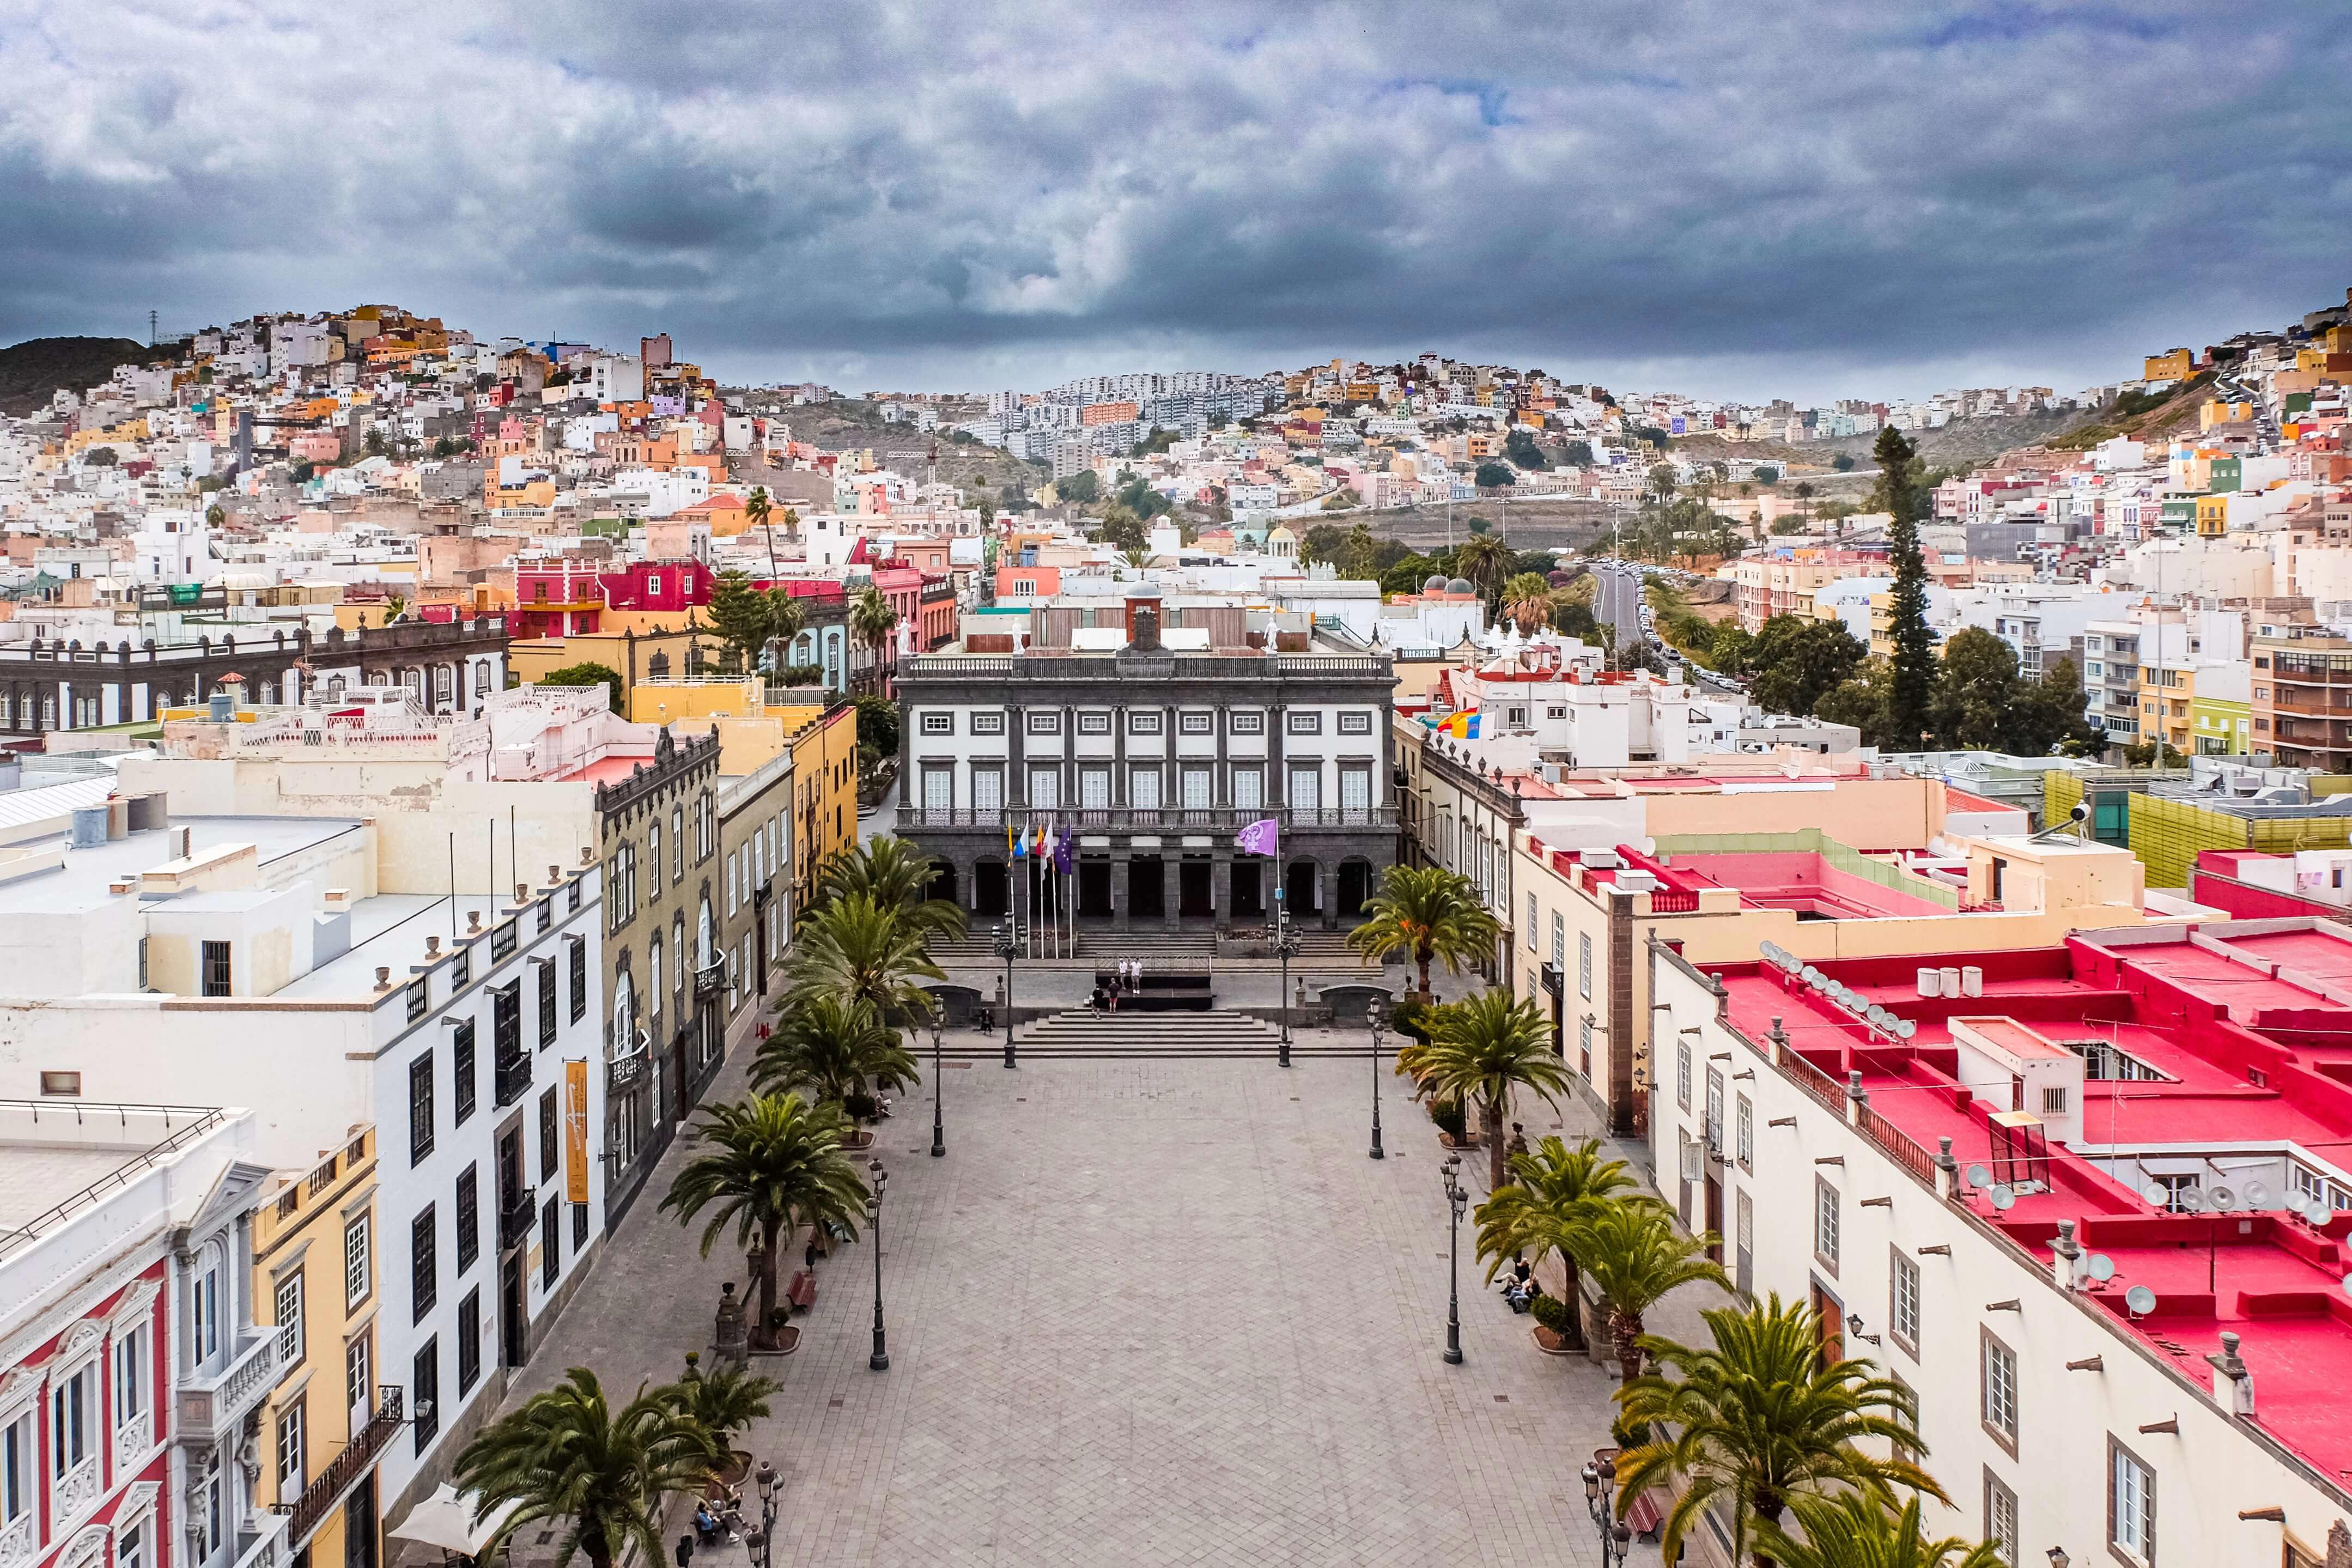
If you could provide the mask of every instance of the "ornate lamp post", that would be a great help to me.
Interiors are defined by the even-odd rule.
[[[1278,1059],[1279,1066],[1286,1068],[1291,1068],[1291,996],[1288,964],[1299,946],[1287,912],[1284,889],[1278,885],[1276,890],[1277,910],[1276,946],[1281,963],[1282,987],[1282,1014]]]
[[[1384,1160],[1381,1115],[1381,1053],[1387,1019],[1385,1007],[1381,999],[1376,996],[1368,1003],[1367,1017],[1371,1036],[1372,1092],[1370,1160]]]
[[[869,1369],[877,1372],[887,1371],[889,1365],[885,1331],[881,1264],[881,1226],[882,1196],[887,1174],[880,1160],[870,1162],[871,1187],[866,1207],[875,1257],[875,1302]]]
[[[772,1568],[774,1534],[780,1489],[780,1476],[772,1465],[763,1458],[757,1468],[754,1477],[761,1510],[761,1521],[758,1527],[749,1531],[746,1538],[747,1552],[753,1568]]]
[[[935,1013],[930,1026],[931,1038],[934,1048],[934,1122],[930,1152],[931,1157],[942,1157],[946,1152],[943,1133],[941,1090],[943,1047],[943,1026],[940,1019]]]
[[[1601,1568],[1621,1568],[1625,1562],[1632,1533],[1630,1527],[1616,1519],[1613,1500],[1616,1490],[1613,1456],[1599,1458],[1582,1468],[1581,1476],[1589,1513],[1596,1527],[1601,1547]]]
[[[1017,1068],[1013,1031],[1013,963],[1019,943],[1017,921],[999,921],[993,931],[994,950],[1004,964],[1005,1040],[1003,1066],[1007,1068]]]
[[[1451,1217],[1449,1257],[1449,1308],[1446,1345],[1443,1358],[1447,1364],[1461,1364],[1465,1358],[1461,1348],[1458,1290],[1458,1247],[1459,1226],[1469,1197],[1460,1180],[1461,1156],[1456,1153],[1449,1156],[1441,1169]]]

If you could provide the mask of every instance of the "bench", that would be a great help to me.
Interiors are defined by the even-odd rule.
[[[1644,1542],[1654,1542],[1664,1520],[1664,1512],[1658,1500],[1660,1494],[1654,1489],[1637,1495],[1624,1511],[1622,1521]]]

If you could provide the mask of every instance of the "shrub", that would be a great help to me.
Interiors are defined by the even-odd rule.
[[[1408,990],[1390,1011],[1390,1026],[1395,1032],[1418,1042],[1425,1043],[1430,1039],[1423,1018],[1432,1005],[1423,999],[1417,991]]]
[[[1569,1331],[1570,1310],[1565,1300],[1545,1293],[1534,1295],[1529,1303],[1529,1310],[1538,1325],[1558,1335],[1566,1336]]]
[[[853,1120],[870,1121],[878,1116],[880,1109],[878,1100],[869,1093],[853,1092],[843,1100],[843,1109]]]
[[[1440,1130],[1457,1142],[1465,1137],[1466,1125],[1465,1107],[1459,1100],[1432,1100],[1429,1109],[1430,1119]]]

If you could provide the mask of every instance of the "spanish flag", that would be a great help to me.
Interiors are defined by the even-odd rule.
[[[1459,738],[1478,738],[1480,716],[1475,710],[1454,713],[1438,726],[1440,731]]]

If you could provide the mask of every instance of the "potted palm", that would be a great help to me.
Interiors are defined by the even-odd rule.
[[[1546,1136],[1528,1151],[1508,1156],[1510,1180],[1475,1210],[1477,1255],[1489,1262],[1486,1277],[1490,1283],[1507,1259],[1530,1254],[1534,1268],[1556,1251],[1562,1259],[1566,1285],[1557,1305],[1566,1321],[1555,1330],[1568,1344],[1581,1345],[1579,1310],[1581,1297],[1579,1262],[1570,1240],[1576,1226],[1593,1214],[1597,1206],[1633,1184],[1623,1162],[1601,1157],[1599,1139],[1587,1138],[1572,1147],[1557,1136]]]
[[[660,1531],[660,1514],[672,1494],[699,1492],[714,1472],[713,1456],[708,1429],[682,1410],[673,1389],[641,1389],[616,1413],[592,1371],[575,1366],[557,1386],[533,1396],[482,1429],[457,1457],[457,1479],[478,1499],[478,1518],[505,1504],[515,1504],[478,1556],[487,1561],[525,1527],[545,1521],[560,1527],[559,1568],[583,1554],[592,1568],[610,1568],[626,1552],[641,1562],[660,1563],[666,1552]]]
[[[685,1375],[667,1389],[680,1412],[694,1421],[708,1436],[713,1469],[712,1479],[726,1488],[739,1485],[751,1468],[752,1455],[731,1445],[754,1419],[765,1419],[771,1413],[771,1401],[781,1386],[769,1377],[740,1367],[723,1365],[706,1374],[699,1370],[698,1352],[688,1352]]]
[[[1786,1568],[2007,1568],[2000,1544],[1991,1541],[1972,1544],[1959,1536],[1931,1541],[1926,1537],[1920,1501],[1915,1494],[1896,1511],[1884,1497],[1865,1492],[1847,1492],[1830,1497],[1800,1496],[1788,1506],[1800,1529],[1792,1534],[1775,1525],[1759,1524],[1754,1541],[1759,1560]]]
[[[783,1013],[772,1037],[760,1047],[750,1074],[754,1089],[768,1092],[804,1087],[822,1103],[840,1107],[851,1119],[870,1118],[878,1110],[877,1096],[916,1081],[919,1068],[896,1030],[886,1026],[870,1002],[844,992],[814,988],[803,991]],[[853,1125],[844,1129],[843,1146],[855,1150],[869,1146],[873,1133]]]
[[[1703,1311],[1712,1344],[1693,1348],[1653,1336],[1643,1342],[1658,1370],[1628,1382],[1617,1394],[1624,1422],[1655,1435],[1617,1458],[1622,1497],[1629,1499],[1655,1484],[1679,1487],[1679,1496],[1663,1521],[1660,1552],[1670,1562],[1706,1510],[1718,1503],[1728,1505],[1735,1560],[1752,1546],[1761,1568],[1782,1568],[1771,1544],[1784,1515],[1801,1498],[1825,1498],[1849,1491],[1885,1500],[1898,1488],[1948,1502],[1933,1478],[1905,1455],[1923,1453],[1914,1391],[1898,1380],[1879,1375],[1866,1359],[1823,1363],[1818,1318],[1803,1304],[1784,1305],[1776,1293],[1762,1303]]]
[[[883,1022],[929,1017],[935,1000],[919,979],[945,980],[945,973],[929,960],[924,932],[912,924],[903,904],[879,902],[873,892],[857,891],[827,900],[802,921],[786,971],[793,990],[836,994],[869,1005]]]
[[[1433,1009],[1428,1018],[1431,1037],[1399,1049],[1396,1070],[1413,1079],[1417,1095],[1475,1107],[1490,1159],[1490,1190],[1498,1190],[1504,1184],[1503,1121],[1514,1091],[1526,1090],[1550,1105],[1570,1088],[1565,1066],[1551,1052],[1549,1023],[1533,1005],[1500,990],[1490,990],[1462,1001]]]
[[[1668,1211],[1654,1198],[1604,1200],[1570,1227],[1566,1241],[1607,1303],[1607,1320],[1623,1384],[1630,1384],[1642,1373],[1643,1313],[1672,1291],[1690,1283],[1713,1283],[1728,1292],[1731,1284],[1720,1267],[1705,1255],[1717,1240],[1711,1233],[1693,1237],[1678,1231]]]
[[[1348,934],[1347,942],[1369,963],[1400,957],[1414,965],[1421,996],[1426,1001],[1432,993],[1432,964],[1443,961],[1450,973],[1459,974],[1465,964],[1475,964],[1493,956],[1501,928],[1467,878],[1441,868],[1396,865],[1383,872],[1379,892],[1365,905],[1365,921]]]
[[[687,1223],[709,1211],[699,1245],[705,1258],[731,1221],[739,1247],[758,1238],[759,1255],[756,1303],[751,1331],[753,1349],[774,1352],[791,1350],[799,1331],[778,1325],[777,1278],[780,1238],[799,1226],[855,1228],[868,1195],[863,1176],[843,1152],[844,1118],[835,1107],[808,1104],[796,1094],[758,1094],[742,1102],[712,1106],[698,1129],[701,1151],[680,1169],[660,1206]]]

